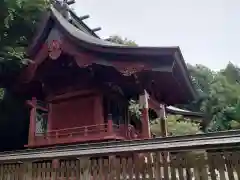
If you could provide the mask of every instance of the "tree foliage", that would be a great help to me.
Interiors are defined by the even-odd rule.
[[[111,36],[108,38],[108,41],[113,42],[119,44],[131,46],[137,46],[137,43],[136,45],[135,41],[127,39],[128,38],[123,38],[119,36],[115,35]]]
[[[43,11],[46,10],[48,4],[47,0],[2,0],[0,4],[0,18],[1,22],[0,29],[0,77],[2,81],[11,75],[16,73],[22,66],[28,62],[28,59],[26,55],[26,49],[30,42],[36,29],[36,25],[40,18]]]
[[[0,90],[0,125],[1,129],[0,134],[2,145],[0,150],[9,150],[22,147],[22,145],[27,143],[29,116],[29,112],[26,108],[25,99],[13,93],[11,87],[14,83],[14,81],[18,76],[19,71],[25,64],[29,62],[28,58],[26,54],[26,49],[29,45],[37,29],[37,23],[41,19],[43,11],[45,11],[48,6],[48,0],[0,0],[0,22],[1,20],[0,29],[0,87],[3,87]]]
[[[168,115],[167,118],[167,123],[168,135],[173,136],[189,135],[194,134],[198,134],[203,132],[200,130],[200,126],[198,123],[192,122],[191,121],[191,120],[185,118],[180,115]],[[158,136],[160,136],[161,135],[160,121],[159,119],[156,119],[151,122],[151,132]]]
[[[231,63],[229,63],[226,68],[217,72],[213,72],[208,70],[204,67],[200,69],[198,65],[194,66],[191,66],[190,72],[195,82],[205,95],[203,99],[199,102],[197,107],[195,107],[197,110],[202,111],[207,114],[211,120],[208,129],[210,131],[216,131],[229,130],[233,128],[232,121],[237,122],[240,120],[240,115],[236,112],[239,112],[240,108],[239,104],[240,96],[240,69],[236,66]],[[191,107],[195,105],[189,105],[189,110]]]

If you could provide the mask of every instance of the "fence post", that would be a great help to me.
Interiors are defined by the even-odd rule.
[[[2,168],[4,168],[3,164],[0,164],[0,180],[4,180],[4,169]]]
[[[78,158],[80,162],[79,161],[80,166],[80,170],[79,171],[80,175],[80,179],[86,180],[90,180],[91,174],[91,168],[90,170],[91,166],[91,161],[89,157],[81,157],[79,158]]]
[[[24,180],[32,180],[33,178],[32,177],[33,171],[32,166],[32,162],[24,162]]]
[[[208,162],[209,170],[211,179],[214,180],[216,180],[217,176],[216,178],[215,166],[213,153],[209,152],[207,152]]]
[[[58,175],[58,173],[57,175],[60,166],[59,161],[59,159],[53,159],[52,162],[52,180],[56,180]]]

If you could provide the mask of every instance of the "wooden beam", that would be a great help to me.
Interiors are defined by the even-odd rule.
[[[79,20],[82,21],[89,18],[91,16],[87,15],[83,15],[85,16],[81,16],[80,15]]]
[[[73,0],[67,0],[66,4],[67,3],[69,5],[71,5],[75,3],[77,1]]]
[[[83,91],[78,91],[62,94],[63,95],[51,96],[47,97],[47,101],[51,102],[59,100],[62,100],[78,96],[82,96],[93,95],[97,95],[97,91],[95,90],[81,90]]]
[[[102,30],[101,29],[101,27],[98,27],[91,30],[94,32]]]

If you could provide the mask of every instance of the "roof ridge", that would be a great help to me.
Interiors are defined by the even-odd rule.
[[[70,23],[80,30],[95,37],[100,39],[100,38],[87,24],[82,21],[72,9],[70,9],[69,5],[65,2],[61,2],[57,0],[56,0],[52,3],[52,7],[57,11]]]

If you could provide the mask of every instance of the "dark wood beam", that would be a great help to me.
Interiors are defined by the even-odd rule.
[[[79,20],[82,21],[89,18],[91,16],[87,15],[83,15],[85,16],[81,16],[80,15]]]
[[[94,32],[102,30],[101,29],[101,27],[98,27],[91,30]]]
[[[73,0],[67,0],[66,4],[67,3],[69,5],[71,5],[75,3],[77,1]]]

